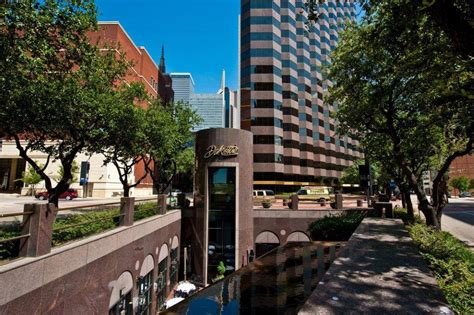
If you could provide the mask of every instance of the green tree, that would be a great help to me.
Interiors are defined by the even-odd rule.
[[[436,31],[441,31],[447,35],[451,45],[457,53],[467,59],[471,58],[474,50],[474,24],[471,19],[474,13],[474,3],[469,0],[400,0],[396,1],[402,9],[413,14],[415,18],[421,19],[428,17],[432,25]],[[320,17],[319,6],[327,2],[326,0],[308,0],[305,5],[308,12],[308,21],[315,21]],[[373,15],[376,11],[380,9],[380,3],[384,1],[364,0],[358,0],[361,10],[357,13],[360,15],[364,13],[369,16]]]
[[[109,113],[109,122],[108,135],[104,142],[98,145],[97,151],[99,151],[105,156],[104,165],[111,163],[116,167],[120,181],[123,187],[124,197],[129,197],[131,188],[136,187],[148,176],[146,171],[139,177],[132,178],[132,174],[136,166],[142,163],[151,163],[145,158],[147,151],[145,129],[145,112],[142,107],[136,106],[141,102],[146,102],[148,97],[142,84],[133,83],[116,90],[114,97],[114,107]],[[143,166],[144,171],[146,166]]]
[[[22,177],[21,178],[16,180],[16,181],[20,181],[24,183],[24,184],[31,185],[31,195],[34,196],[35,194],[35,186],[43,181],[41,177],[35,170],[31,165],[28,165],[27,171],[23,171],[22,173]],[[42,167],[42,165],[38,163],[39,166]]]
[[[469,187],[470,189],[474,189],[474,178],[472,178],[470,179],[470,183]]]
[[[195,160],[195,154],[194,147],[188,147],[178,154],[177,161],[177,172],[176,176],[177,180],[177,185],[175,186],[183,191],[191,191],[193,187],[194,172]]]
[[[428,13],[412,12],[406,9],[404,1],[381,1],[372,5],[378,7],[368,12],[359,25],[353,24],[341,37],[341,41],[333,56],[329,77],[338,83],[330,91],[331,96],[327,101],[339,103],[336,118],[340,123],[339,132],[356,137],[375,159],[399,171],[410,188],[414,189],[428,224],[439,229],[442,211],[446,202],[444,197],[447,187],[446,174],[453,160],[472,151],[474,116],[471,99],[465,89],[472,84],[469,65],[457,51],[448,35],[434,26]],[[421,186],[423,171],[432,169],[438,171],[433,186],[433,196],[431,204]]]
[[[146,112],[146,119],[145,130],[147,141],[147,159],[152,163],[145,163],[148,172],[153,180],[154,186],[159,194],[166,192],[178,170],[178,167],[189,166],[189,154],[182,154],[192,143],[194,136],[191,129],[199,124],[202,120],[189,105],[181,102],[165,104],[158,100],[153,100]]]
[[[49,202],[57,205],[59,196],[68,189],[73,177],[73,162],[79,152],[86,151],[92,146],[102,142],[107,135],[108,114],[114,104],[111,100],[115,83],[120,81],[128,67],[122,55],[117,55],[114,49],[102,50],[88,42],[87,32],[97,30],[96,10],[93,0],[75,1],[71,0],[57,1],[50,0],[40,1],[26,0],[24,1],[5,1],[0,7],[0,14],[2,18],[0,30],[0,53],[2,60],[0,67],[0,120],[9,123],[0,125],[0,135],[14,140],[21,157],[27,161],[43,179],[49,194]],[[51,177],[45,171],[51,160],[59,161],[63,168],[63,176],[54,187]],[[45,165],[41,167],[30,157],[38,152],[46,153],[47,159]]]
[[[468,178],[464,176],[460,176],[460,177],[453,178],[450,182],[451,186],[456,189],[460,192],[466,191],[469,189],[470,185],[469,179]]]
[[[77,162],[75,161],[73,161],[71,165],[71,173],[72,177],[70,180],[69,185],[73,183],[77,183],[79,178],[78,179],[79,171],[79,166]],[[57,175],[56,175],[55,179],[56,181],[60,181],[65,175],[64,174],[64,169],[63,165],[60,165],[58,169]]]
[[[361,159],[354,161],[353,165],[345,169],[342,174],[341,181],[344,184],[359,184],[360,182],[359,170],[359,166],[365,164],[365,160]],[[381,170],[380,166],[376,163],[372,163],[370,164],[372,180],[372,184],[383,185],[388,183],[385,177],[382,177]]]

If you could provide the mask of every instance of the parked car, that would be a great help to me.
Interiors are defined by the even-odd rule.
[[[259,202],[263,201],[264,200],[268,200],[272,201],[275,199],[275,195],[274,191],[270,190],[254,190],[253,193],[253,197],[254,201]]]
[[[72,200],[77,198],[78,197],[78,193],[76,189],[68,189],[67,191],[61,194],[59,198],[61,199]],[[39,192],[35,194],[35,198],[36,198],[40,200],[44,200],[48,199],[49,195],[47,191],[43,191],[45,192]]]
[[[172,190],[170,194],[171,194],[172,197],[176,197],[180,194],[182,194],[182,191],[178,189],[173,189],[175,190]]]
[[[459,194],[459,198],[473,197],[472,196],[472,194],[471,193],[466,191],[467,192],[462,192]]]

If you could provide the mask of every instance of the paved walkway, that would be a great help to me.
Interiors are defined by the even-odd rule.
[[[419,314],[425,313],[442,314],[451,314],[441,291],[423,259],[419,254],[401,221],[396,219],[386,219],[366,218],[358,228],[338,258],[333,264],[301,310],[299,314]]]

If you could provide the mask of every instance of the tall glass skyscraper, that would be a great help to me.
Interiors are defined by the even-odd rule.
[[[342,170],[352,164],[354,159],[362,157],[357,147],[357,142],[347,137],[338,137],[335,133],[336,121],[329,115],[338,105],[323,103],[323,98],[332,82],[323,75],[322,67],[330,64],[329,53],[335,48],[338,38],[338,31],[342,29],[347,21],[355,18],[355,0],[328,0],[319,6],[319,18],[314,22],[308,22],[306,9],[303,1],[289,0],[242,0],[241,5],[240,53],[241,77],[241,128],[254,132],[254,185],[274,186],[279,190],[292,189],[294,185],[329,184],[341,176]]]
[[[191,95],[194,94],[194,89],[195,85],[191,73],[171,73],[170,76],[172,80],[172,87],[174,91],[174,100],[189,103]]]
[[[189,103],[192,107],[204,121],[192,131],[197,131],[210,128],[240,128],[240,118],[236,91],[232,91],[226,86],[225,75],[225,71],[222,71],[221,86],[215,94],[200,94],[194,93],[195,85],[191,73],[171,73],[172,85],[174,92],[174,100]]]

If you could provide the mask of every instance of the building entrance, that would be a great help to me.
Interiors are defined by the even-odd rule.
[[[15,180],[22,178],[22,172],[25,171],[25,167],[26,163],[23,159],[0,159],[0,193],[20,193],[23,186],[23,182]]]
[[[221,262],[225,265],[226,272],[231,272],[235,271],[235,246],[236,202],[236,167],[208,167],[208,174],[209,199],[208,225],[209,229],[208,233],[208,281],[211,281],[217,274],[217,267]]]

